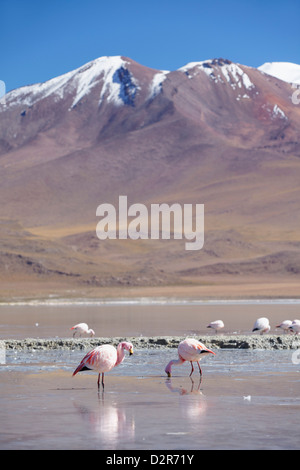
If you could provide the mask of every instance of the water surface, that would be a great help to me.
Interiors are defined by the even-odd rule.
[[[84,322],[95,331],[96,336],[103,337],[173,335],[181,336],[195,334],[214,334],[213,330],[207,329],[207,325],[214,320],[223,319],[225,326],[223,333],[250,334],[256,319],[264,316],[269,318],[272,329],[270,333],[278,333],[274,326],[287,319],[293,320],[300,317],[300,302],[296,300],[284,301],[258,301],[254,302],[246,301],[205,301],[173,301],[140,299],[128,301],[78,301],[73,304],[68,301],[49,300],[42,303],[35,301],[29,304],[24,302],[0,305],[0,338],[13,338],[18,339],[32,337],[46,338],[59,337],[65,338],[72,336],[71,327],[77,323]]]
[[[5,365],[0,366],[0,380],[1,396],[0,419],[1,424],[0,445],[1,449],[104,449],[108,450],[141,449],[151,450],[158,449],[178,450],[195,449],[299,449],[300,421],[300,366],[292,363],[290,351],[279,351],[217,350],[217,355],[205,358],[202,363],[203,377],[201,384],[196,368],[192,380],[188,376],[191,368],[188,363],[174,369],[174,375],[170,380],[165,377],[164,368],[168,361],[176,356],[176,350],[152,350],[142,349],[137,351],[122,364],[106,375],[104,392],[97,390],[97,373],[84,372],[72,377],[72,372],[85,353],[77,351],[8,352]]]

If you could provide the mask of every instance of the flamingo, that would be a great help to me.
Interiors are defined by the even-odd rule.
[[[129,351],[129,355],[133,355],[133,345],[130,343],[125,341],[118,344],[117,349],[111,345],[101,345],[88,352],[74,371],[72,376],[76,375],[78,372],[86,370],[94,370],[98,372],[98,390],[100,387],[100,376],[102,373],[102,386],[104,390],[104,373],[108,372],[118,365],[124,360],[125,354],[124,350]]]
[[[79,333],[79,337],[81,337],[82,334],[86,334],[92,336],[90,337],[95,336],[95,332],[91,329],[89,329],[88,325],[85,323],[80,323],[76,325],[69,329],[74,330],[73,337],[75,337],[76,333]]]
[[[200,378],[202,375],[202,371],[199,362],[203,356],[210,353],[215,355],[215,353],[207,348],[205,345],[195,339],[191,338],[187,338],[178,344],[178,353],[179,359],[175,360],[171,360],[166,367],[165,371],[170,378],[171,376],[171,369],[173,365],[178,365],[182,364],[186,361],[189,361],[191,364],[191,369],[190,378],[194,371],[193,362],[197,362],[199,370]]]
[[[289,326],[290,331],[295,332],[295,333],[297,336],[300,332],[300,320],[297,319],[293,321],[290,327]]]
[[[286,320],[280,323],[280,324],[276,326],[276,328],[280,328],[284,330],[286,334],[287,333],[290,331],[289,329],[292,324],[292,321],[290,320]]]
[[[208,328],[212,328],[216,331],[214,332],[217,333],[217,331],[223,328],[224,328],[224,324],[222,320],[217,320],[212,322],[206,327]]]
[[[269,332],[271,328],[268,319],[264,317],[260,318],[258,318],[255,323],[252,331],[260,331],[260,335],[264,334],[262,333],[267,333]]]

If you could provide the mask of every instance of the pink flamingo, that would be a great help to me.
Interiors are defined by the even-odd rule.
[[[124,350],[129,351],[129,355],[133,355],[133,344],[126,342],[120,342],[116,350],[115,346],[109,345],[102,345],[95,348],[87,353],[73,373],[73,376],[77,374],[78,372],[86,370],[94,370],[98,372],[98,390],[100,387],[100,376],[102,373],[102,386],[104,390],[104,373],[109,371],[118,365],[124,360],[125,354]]]
[[[284,333],[289,333],[289,329],[292,324],[292,321],[290,320],[284,320],[286,321],[282,321],[280,324],[276,325],[276,328],[280,328],[284,330],[286,332]]]
[[[260,331],[260,335],[263,335],[263,333],[268,333],[270,330],[271,329],[268,318],[263,317],[257,319],[253,327],[252,333],[254,331]]]
[[[217,320],[212,322],[207,326],[207,328],[211,328],[215,330],[215,333],[217,333],[217,331],[223,328],[224,328],[224,322],[221,320]]]
[[[197,362],[199,370],[200,376],[202,376],[202,371],[199,362],[203,356],[210,353],[215,355],[215,353],[209,349],[203,344],[195,339],[191,338],[187,338],[178,344],[178,353],[179,359],[175,360],[171,360],[166,367],[165,371],[170,378],[171,376],[171,369],[173,365],[178,365],[182,364],[186,361],[189,361],[191,364],[191,369],[190,378],[194,371],[193,362]]]
[[[85,323],[80,323],[69,329],[74,330],[73,337],[75,337],[76,333],[79,333],[80,338],[82,334],[86,334],[91,336],[95,336],[95,332],[91,329],[89,329],[88,325]]]

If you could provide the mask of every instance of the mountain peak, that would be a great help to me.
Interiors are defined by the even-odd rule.
[[[300,65],[288,62],[267,62],[257,68],[262,72],[268,75],[270,75],[283,81],[300,85]]]
[[[6,95],[6,105],[16,105],[31,106],[36,102],[52,95],[55,101],[62,99],[69,94],[73,94],[73,101],[70,108],[75,107],[84,96],[90,93],[93,88],[102,81],[102,87],[99,100],[100,105],[105,96],[108,102],[113,102],[117,105],[124,104],[133,104],[135,94],[138,87],[136,82],[128,70],[129,59],[119,56],[104,56],[87,63],[80,67],[74,70],[44,82],[26,86],[13,90]]]
[[[216,83],[229,83],[233,89],[243,87],[249,90],[255,87],[254,86],[249,77],[239,64],[234,63],[227,59],[220,58],[218,59],[212,59],[204,61],[196,62],[191,62],[182,67],[177,70],[183,72],[191,78],[197,75],[199,71],[203,72]]]

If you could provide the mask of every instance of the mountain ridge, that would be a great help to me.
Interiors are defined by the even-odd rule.
[[[9,279],[19,287],[25,280],[48,285],[73,285],[78,289],[118,286],[187,284],[244,283],[254,276],[271,281],[283,280],[288,283],[297,280],[299,252],[297,214],[300,210],[298,193],[300,172],[300,108],[291,102],[292,89],[290,84],[258,70],[222,58],[190,63],[174,71],[160,71],[143,66],[128,58],[116,56],[112,58],[100,58],[50,81],[9,92],[0,107],[0,238],[2,242],[0,261],[2,280]],[[130,203],[140,202],[148,205],[154,202],[205,203],[205,247],[195,257],[185,252],[182,244],[176,240],[99,241],[96,236],[96,207],[105,201],[116,205],[120,194],[126,194]]]

